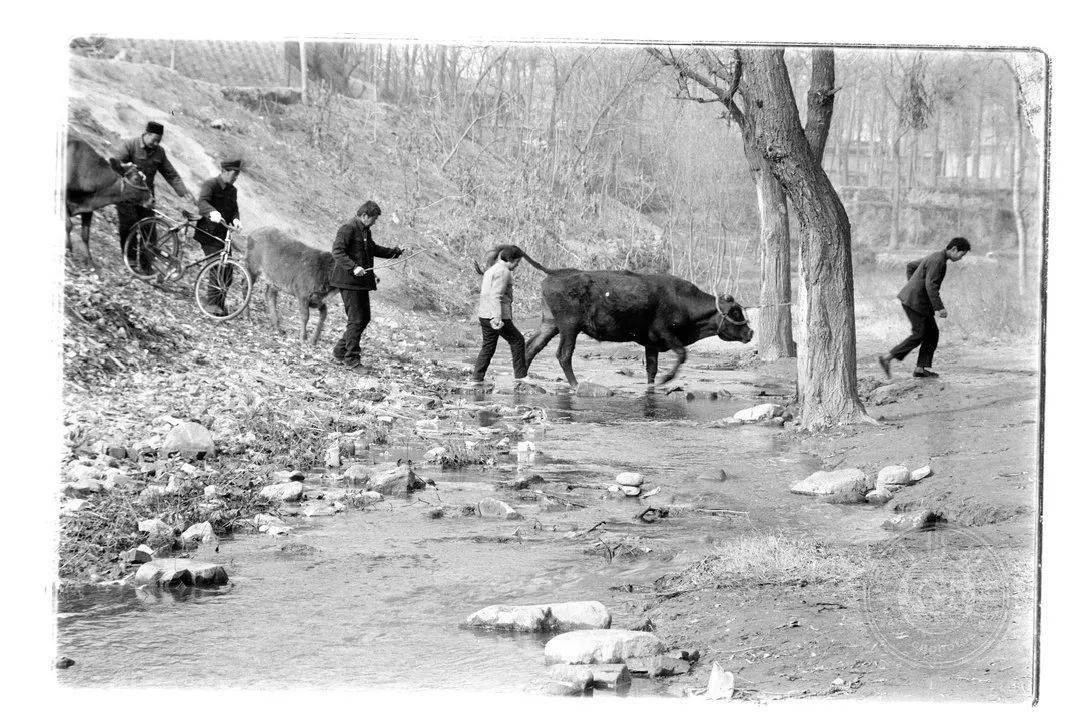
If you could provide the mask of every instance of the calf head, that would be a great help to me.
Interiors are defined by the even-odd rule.
[[[749,325],[743,309],[729,293],[716,296],[716,307],[718,315],[717,326],[717,333],[721,340],[748,343],[753,337],[753,332]]]

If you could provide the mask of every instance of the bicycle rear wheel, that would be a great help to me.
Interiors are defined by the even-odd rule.
[[[180,235],[164,218],[150,217],[140,220],[135,224],[125,240],[123,251],[124,264],[128,271],[137,278],[149,282],[160,277],[164,280],[174,280],[178,278],[182,260]]]
[[[213,320],[222,321],[236,317],[245,309],[250,301],[252,289],[252,280],[244,265],[232,259],[224,260],[217,258],[204,266],[196,277],[194,290],[196,303],[202,313]]]

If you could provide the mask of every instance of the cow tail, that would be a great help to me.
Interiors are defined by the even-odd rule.
[[[533,259],[533,258],[523,251],[523,256],[526,261],[534,267],[539,270],[545,274],[550,275],[552,271],[550,270]]]

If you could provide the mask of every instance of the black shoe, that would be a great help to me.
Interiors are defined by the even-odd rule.
[[[878,355],[878,361],[884,373],[886,378],[891,378],[890,359],[883,355]]]
[[[913,373],[913,377],[920,378],[934,378],[939,377],[939,374],[930,370],[926,369],[921,369],[917,368]]]
[[[369,370],[369,367],[362,364],[361,360],[358,358],[350,358],[344,361],[345,366],[351,370],[365,371]]]

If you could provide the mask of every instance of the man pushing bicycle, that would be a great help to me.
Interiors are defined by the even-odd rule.
[[[235,184],[243,163],[240,158],[230,157],[220,163],[220,174],[203,182],[200,188],[197,205],[202,216],[196,224],[195,237],[206,257],[220,253],[225,245],[226,234],[230,228],[237,230],[241,229]],[[220,277],[211,282],[206,293],[207,306],[212,314],[219,316],[228,316],[225,300],[228,289],[232,281],[232,268],[223,265]]]

